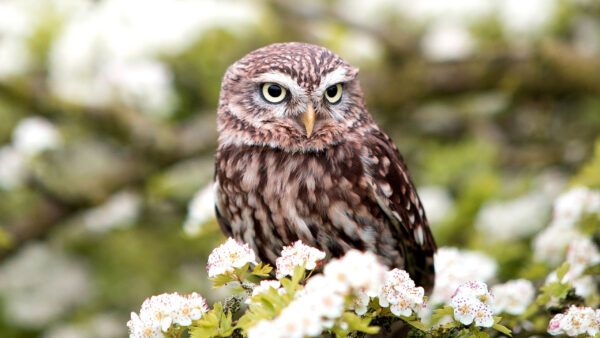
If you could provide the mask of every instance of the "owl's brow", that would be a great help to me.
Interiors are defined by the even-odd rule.
[[[318,95],[323,95],[324,91],[329,87],[336,84],[346,82],[352,80],[352,77],[348,73],[348,69],[345,67],[339,67],[323,77],[319,86],[316,88],[315,93]]]
[[[304,92],[302,88],[298,85],[296,81],[292,79],[289,75],[283,73],[272,72],[260,74],[257,78],[257,82],[262,83],[268,83],[270,82],[278,84],[284,87],[289,91],[290,91],[292,95],[296,96],[300,96]]]

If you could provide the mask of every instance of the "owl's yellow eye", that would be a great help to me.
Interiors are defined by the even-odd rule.
[[[265,100],[271,103],[278,103],[282,102],[285,98],[287,93],[286,89],[279,85],[274,83],[263,83],[262,86],[262,94]]]
[[[334,104],[339,102],[341,98],[342,94],[342,85],[343,84],[339,83],[328,87],[325,91],[325,97],[329,103],[330,103]]]

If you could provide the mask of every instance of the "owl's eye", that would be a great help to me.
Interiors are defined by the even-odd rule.
[[[342,84],[338,83],[327,88],[325,92],[325,96],[328,102],[332,104],[338,103],[340,101],[342,94]]]
[[[274,83],[263,83],[262,86],[262,94],[265,100],[271,103],[278,103],[282,102],[285,98],[287,93],[286,89],[279,85]]]

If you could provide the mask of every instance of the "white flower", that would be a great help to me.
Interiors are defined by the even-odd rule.
[[[419,196],[425,209],[428,220],[434,225],[445,219],[452,211],[454,203],[447,189],[439,186],[426,186],[424,187],[419,187]]]
[[[585,335],[594,336],[600,332],[600,311],[587,307],[577,307],[572,305],[565,313],[555,315],[548,325],[547,332],[553,335],[565,334],[569,336]]]
[[[23,155],[12,146],[4,146],[0,148],[0,188],[8,190],[21,186],[25,178],[24,160]]]
[[[432,61],[440,62],[449,61],[461,60],[466,58],[472,54],[474,49],[474,41],[469,31],[463,24],[450,21],[442,21],[433,25],[425,35],[421,43],[421,48],[426,58]]]
[[[277,278],[281,278],[285,276],[289,276],[293,275],[294,267],[297,266],[304,266],[307,270],[311,270],[315,269],[320,261],[325,258],[325,252],[319,250],[315,248],[305,245],[299,240],[289,246],[285,246],[282,251],[280,257],[276,259],[276,265],[277,269],[276,274]]]
[[[163,332],[168,331],[172,324],[175,311],[178,309],[182,298],[177,293],[169,294],[165,293],[147,298],[143,303],[140,310],[140,318],[145,322],[153,321],[156,322]]]
[[[332,278],[341,283],[345,282],[349,287],[355,290],[359,290],[364,292],[372,298],[377,295],[386,276],[387,268],[378,262],[377,258],[373,253],[369,252],[364,253],[357,250],[350,250],[339,260],[330,262],[324,269],[324,275],[328,278]]]
[[[533,192],[510,201],[493,201],[485,203],[478,213],[475,224],[477,230],[481,232],[488,241],[511,241],[520,239],[531,235],[539,231],[545,224],[545,219],[550,209],[550,200],[545,194],[537,192]]]
[[[586,268],[593,266],[600,263],[600,254],[596,245],[588,238],[584,236],[584,238],[577,239],[570,243],[567,252],[566,262],[570,263],[570,270],[572,274],[578,276],[582,274]]]
[[[46,150],[56,148],[61,141],[61,137],[60,134],[53,124],[44,118],[35,116],[37,117],[31,117],[21,120],[15,128],[12,135],[13,146],[14,146],[16,150],[28,156],[34,156]]]
[[[115,105],[122,105],[160,116],[166,116],[170,113],[171,108],[175,105],[176,99],[175,92],[172,86],[172,74],[169,68],[161,62],[149,59],[141,59],[134,62],[119,63],[107,65],[100,75],[102,81],[106,87],[108,103]]]
[[[499,17],[505,32],[509,38],[520,39],[529,35],[534,35],[540,32],[552,19],[557,5],[557,1],[551,0],[530,0],[526,1],[514,0],[504,0],[498,2],[500,6],[499,11]]]
[[[5,320],[16,326],[38,329],[58,320],[94,296],[94,290],[89,272],[85,265],[76,258],[55,250],[43,243],[31,242],[21,248],[13,255],[7,258],[0,267],[0,298],[2,296]]]
[[[557,266],[563,261],[566,249],[571,242],[583,236],[575,227],[565,227],[554,224],[541,231],[533,240],[532,245],[535,259],[539,261],[543,261],[553,266]]]
[[[193,236],[199,233],[202,225],[208,221],[215,218],[215,204],[214,185],[209,185],[196,193],[188,206],[187,216],[183,227],[186,234]]]
[[[600,211],[600,191],[596,190],[591,190],[586,187],[580,187],[575,187],[560,195],[556,200],[554,204],[553,215],[553,219],[561,221],[562,224],[572,225],[579,220],[582,215],[586,213],[596,213]]]
[[[135,312],[131,312],[131,319],[127,323],[129,330],[129,338],[161,338],[165,335],[162,333],[160,325],[153,321],[149,320],[142,320]]]
[[[430,298],[430,304],[435,305],[448,302],[461,284],[471,280],[477,280],[485,282],[494,277],[497,265],[494,260],[479,252],[465,250],[461,251],[456,248],[448,247],[443,247],[438,249],[435,255],[436,277],[434,290]]]
[[[181,1],[155,0],[151,1],[137,0],[109,0],[94,3],[88,8],[66,22],[51,47],[49,55],[49,83],[53,93],[63,100],[82,105],[97,107],[106,107],[118,103],[163,116],[173,111],[173,91],[170,71],[158,60],[161,56],[179,54],[202,37],[203,33],[213,28],[221,28],[234,33],[250,28],[261,19],[261,6],[247,1],[203,1],[185,0]]]
[[[495,313],[498,314],[503,312],[514,315],[519,315],[524,313],[533,300],[535,293],[535,289],[533,285],[530,281],[523,279],[509,281],[503,284],[499,284],[494,286],[491,291],[495,299]]]
[[[454,310],[454,318],[465,325],[469,325],[475,321],[475,326],[490,327],[494,324],[493,313],[493,303],[494,297],[488,292],[486,284],[478,281],[469,281],[459,286],[451,300],[451,305]]]
[[[156,331],[161,332],[167,332],[174,323],[180,326],[190,326],[194,320],[200,319],[209,309],[204,298],[197,293],[182,296],[175,292],[168,294],[167,293],[151,297],[145,300],[141,307],[139,316],[132,312],[131,321],[127,323],[130,330],[130,337],[162,337],[162,335],[154,335]]]
[[[398,269],[393,269],[387,273],[386,279],[379,293],[379,302],[380,306],[385,307],[389,306],[392,313],[397,316],[410,316],[414,310],[415,314],[424,303],[424,289],[421,287],[416,287],[414,282],[406,271]]]
[[[279,316],[269,322],[260,322],[256,327],[249,330],[249,338],[258,337],[270,330],[283,337],[293,337],[316,336],[320,334],[324,328],[331,328],[337,319],[341,317],[344,311],[346,296],[358,296],[361,306],[367,306],[369,298],[369,293],[374,290],[378,291],[384,281],[386,269],[380,264],[372,253],[365,253],[355,250],[350,250],[344,257],[330,261],[324,268],[324,273],[313,277],[308,280],[303,291],[298,293],[297,297],[283,310]],[[359,307],[358,312],[362,311]]]
[[[369,303],[370,302],[370,298],[366,293],[362,292],[358,292],[353,298],[353,302],[352,307],[357,315],[363,315],[367,312]]]
[[[209,311],[206,301],[200,294],[195,292],[188,295],[183,296],[179,296],[178,306],[175,310],[172,315],[174,323],[183,326],[188,326],[192,324],[192,321],[200,319],[205,313]]]
[[[282,337],[283,332],[278,332],[273,322],[266,320],[262,320],[248,330],[248,338],[273,338]]]
[[[223,274],[227,272],[233,272],[235,268],[239,268],[248,263],[256,263],[256,257],[254,251],[250,248],[248,244],[242,244],[231,238],[229,238],[226,242],[213,250],[208,258],[207,268],[209,277],[214,277],[220,274]]]
[[[85,226],[92,231],[101,233],[133,224],[137,219],[140,211],[141,201],[140,197],[135,193],[128,191],[117,192],[101,205],[87,211],[83,217]]]
[[[248,304],[252,304],[251,298],[261,293],[268,292],[270,288],[277,290],[280,295],[286,292],[285,288],[281,288],[281,283],[277,280],[264,280],[259,283],[252,291],[251,297],[250,297],[244,301]]]

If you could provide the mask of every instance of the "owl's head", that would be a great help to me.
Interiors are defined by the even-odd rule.
[[[218,110],[219,145],[229,144],[272,147],[292,152],[320,151],[337,144],[371,124],[371,118],[365,108],[363,97],[357,78],[358,69],[353,67],[332,52],[320,46],[294,42],[269,45],[250,53],[229,67],[223,79]]]

